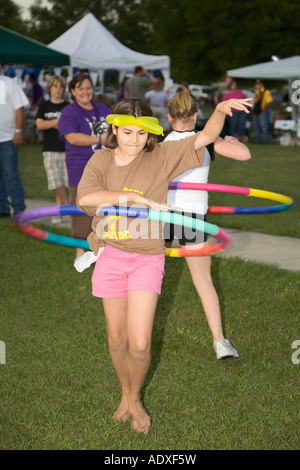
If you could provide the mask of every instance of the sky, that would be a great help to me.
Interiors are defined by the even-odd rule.
[[[36,0],[13,0],[14,3],[23,8],[23,17],[27,19],[29,18],[29,14],[28,9],[31,5],[32,6],[35,1]],[[46,0],[43,0],[43,3],[46,3]]]

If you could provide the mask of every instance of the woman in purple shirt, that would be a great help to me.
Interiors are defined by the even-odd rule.
[[[86,164],[95,151],[100,148],[105,142],[107,134],[105,132],[99,133],[96,128],[102,123],[106,130],[106,116],[110,114],[110,110],[104,103],[98,103],[93,101],[93,84],[90,76],[85,73],[77,73],[69,83],[69,91],[74,102],[63,109],[58,124],[58,128],[60,137],[65,143],[66,162],[70,191],[70,204],[76,204],[77,188],[79,182]],[[72,237],[85,240],[91,231],[91,218],[85,215],[71,216]],[[76,248],[76,257],[80,256],[84,253],[84,249]]]

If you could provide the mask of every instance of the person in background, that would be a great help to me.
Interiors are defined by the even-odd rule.
[[[226,76],[224,80],[224,84],[219,87],[216,92],[214,96],[214,101],[215,105],[216,105],[222,101],[223,101],[224,96],[228,91],[230,87],[230,85],[234,78]]]
[[[58,128],[58,122],[62,111],[69,103],[63,100],[63,96],[66,86],[64,78],[59,76],[52,76],[47,78],[47,92],[50,98],[39,105],[36,115],[36,128],[43,132],[43,142],[42,147],[44,166],[46,171],[48,183],[48,189],[55,192],[57,205],[66,205],[69,203],[66,189],[68,186],[68,180],[65,159],[65,144],[59,139]],[[51,219],[52,223],[56,224],[61,222],[61,217],[56,216]]]
[[[128,79],[129,78],[125,76],[121,83],[121,88],[119,92],[116,92],[116,97],[115,101],[116,103],[124,99],[125,97],[126,89],[125,91],[125,86],[126,82]]]
[[[72,76],[69,76],[69,72],[68,69],[62,69],[61,73],[61,77],[63,77],[67,85],[71,80],[72,78]],[[71,95],[69,91],[68,86],[66,86],[66,88],[63,97],[64,101],[71,102]]]
[[[43,92],[43,96],[45,101],[48,101],[50,98],[48,91],[47,82],[50,77],[51,79],[51,75],[49,72],[45,72],[44,71],[42,80],[39,81],[39,83],[41,87]]]
[[[154,117],[158,118],[160,124],[163,128],[165,130],[169,129],[169,123],[168,123],[166,107],[169,101],[169,98],[167,94],[163,89],[163,82],[161,78],[158,78],[158,81],[152,85],[151,90],[147,91],[145,95],[146,100],[150,105],[153,112]]]
[[[30,75],[31,74],[27,73],[24,76],[24,77],[22,85],[22,89],[29,101],[29,104],[31,101],[31,94],[32,84],[30,81]]]
[[[22,182],[19,171],[18,158],[18,148],[23,142],[24,109],[29,103],[25,94],[16,81],[3,75],[0,75],[0,217],[11,217],[11,208],[14,215],[25,210],[25,196]]]
[[[134,75],[126,80],[125,85],[125,91],[124,98],[132,98],[145,99],[145,94],[149,89],[150,86],[158,81],[157,79],[144,68],[140,66],[136,66],[134,71]]]
[[[36,111],[36,110],[40,103],[44,102],[44,97],[42,88],[38,82],[34,73],[30,73],[29,80],[32,86],[31,91],[31,103],[30,107],[31,111]]]
[[[94,96],[94,102],[101,103],[105,103],[103,104],[107,105],[111,110],[112,104],[109,98],[106,94],[102,93],[101,93]]]
[[[270,104],[274,101],[269,90],[265,89],[264,85],[261,80],[257,79],[255,84],[254,101],[254,105],[252,117],[253,121],[253,129],[255,141],[258,143],[269,143],[269,134],[270,112]]]
[[[229,340],[224,338],[218,296],[212,281],[210,269],[211,265],[211,256],[192,256],[185,258],[194,284],[202,303],[203,307],[213,338],[213,346],[218,359],[238,357],[238,353],[232,346]],[[196,168],[191,169],[177,176],[173,181],[197,183],[207,183],[211,159],[214,158],[214,151],[223,156],[238,161],[244,161],[252,158],[249,149],[236,138],[231,136],[225,136],[225,138],[217,138],[214,144],[205,149],[203,164]],[[184,91],[175,95],[169,103],[169,111],[168,118],[173,131],[165,138],[164,142],[173,141],[179,141],[195,134],[198,107],[195,99]],[[183,215],[202,220],[206,220],[206,215],[208,207],[208,191],[176,190],[168,190],[167,203],[173,211]],[[170,247],[174,237],[178,238],[180,245],[193,249],[198,249],[208,244],[208,236],[204,233],[176,225],[165,224],[164,231],[164,237],[166,241],[166,246]]]
[[[246,113],[242,112],[239,110],[232,109],[232,117],[228,117],[229,123],[229,134],[239,139],[241,142],[246,143]],[[247,98],[246,94],[241,90],[239,89],[236,81],[232,80],[229,86],[229,91],[224,95],[223,99],[224,101],[228,100],[232,98],[239,99]]]
[[[186,82],[178,83],[174,82],[167,88],[166,92],[168,96],[169,100],[173,98],[177,92],[184,91],[191,93],[188,87],[188,83]]]
[[[214,101],[215,105],[216,105],[222,101],[224,96],[228,91],[233,78],[226,76],[224,82],[224,84],[219,87],[216,92],[214,96]],[[226,116],[225,123],[224,121],[224,126],[220,134],[220,138],[221,136],[222,138],[230,133],[229,126],[229,116]]]
[[[107,105],[93,101],[93,83],[89,74],[85,73],[77,73],[69,83],[69,89],[73,102],[67,106],[62,110],[58,125],[59,136],[65,144],[66,159],[70,196],[70,204],[76,204],[77,187],[85,167],[93,153],[105,143],[107,126],[105,118],[111,111]],[[86,239],[91,230],[91,218],[85,215],[73,215],[71,218],[71,228],[73,238]],[[84,254],[84,250],[80,248],[76,248],[76,259]]]

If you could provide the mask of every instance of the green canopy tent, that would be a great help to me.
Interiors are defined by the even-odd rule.
[[[33,40],[13,31],[1,26],[0,27],[0,63],[9,64],[45,65],[58,66],[66,66],[70,64],[70,60],[68,55],[59,52],[37,41]]]

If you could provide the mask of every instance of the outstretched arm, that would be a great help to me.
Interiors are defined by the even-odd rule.
[[[253,98],[249,98],[245,99],[232,99],[225,101],[220,102],[216,107],[214,112],[204,127],[203,131],[199,132],[197,138],[195,142],[195,150],[198,150],[217,140],[223,128],[224,123],[226,115],[232,116],[231,108],[233,108],[249,113],[249,109],[247,109],[253,105],[249,102]]]
[[[146,70],[148,69],[143,68],[143,73],[151,80],[152,84],[157,83],[158,81],[158,79],[154,77],[155,76],[151,74]]]

